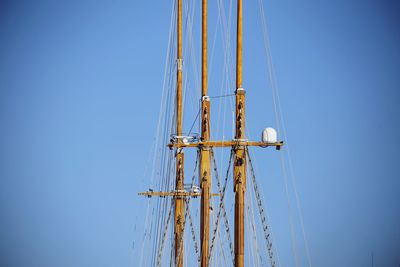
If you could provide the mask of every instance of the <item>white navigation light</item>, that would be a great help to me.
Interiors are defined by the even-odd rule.
[[[277,133],[275,129],[270,127],[266,128],[265,128],[262,133],[262,142],[264,143],[273,144],[271,143],[276,143],[278,142],[277,137]]]

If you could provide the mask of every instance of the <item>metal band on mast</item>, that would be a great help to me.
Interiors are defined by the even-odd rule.
[[[210,155],[210,147],[200,147],[200,166],[199,171],[201,194],[201,206],[200,227],[201,249],[201,266],[204,267],[208,266],[209,252],[210,221],[210,198],[211,180]],[[208,96],[207,57],[207,0],[202,0],[202,88],[201,111],[201,141],[208,141],[210,138],[210,100]]]
[[[177,90],[176,94],[177,110],[176,121],[177,125],[176,132],[177,136],[182,136],[182,74],[183,70],[182,47],[182,0],[178,0],[177,13]],[[185,220],[185,202],[183,197],[176,197],[175,200],[174,232],[175,242],[175,265],[178,267],[183,267],[184,245],[183,239]],[[176,191],[184,191],[184,154],[182,148],[177,148],[176,153]]]

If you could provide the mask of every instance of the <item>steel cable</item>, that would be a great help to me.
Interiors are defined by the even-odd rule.
[[[254,170],[248,149],[246,149],[246,151],[248,162],[253,184],[253,188],[255,193],[258,208],[262,225],[264,234],[264,237],[266,241],[268,254],[269,256],[271,266],[274,267],[276,266],[276,262],[274,254],[272,247],[271,235],[264,210],[263,204],[260,193],[259,192],[257,182],[255,176]]]

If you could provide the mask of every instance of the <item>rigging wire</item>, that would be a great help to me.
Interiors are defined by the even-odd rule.
[[[259,12],[261,20],[263,35],[265,52],[266,52],[268,67],[268,75],[270,82],[272,90],[274,107],[275,114],[275,118],[278,128],[282,130],[286,143],[286,148],[288,161],[289,173],[291,177],[292,186],[295,194],[295,198],[298,212],[299,216],[300,224],[307,257],[308,264],[310,267],[312,266],[309,248],[306,234],[304,225],[304,221],[298,192],[294,174],[293,167],[286,130],[285,124],[283,119],[281,106],[276,82],[275,73],[272,62],[272,57],[269,39],[268,34],[268,29],[266,21],[265,16],[264,8],[262,0],[258,0],[259,6]],[[281,165],[283,169],[285,169],[284,158],[283,154],[281,154]],[[288,183],[287,174],[285,170],[285,189],[287,193],[287,185]]]
[[[172,47],[175,42],[171,36],[171,30],[174,34],[175,23],[174,18],[176,10],[172,9],[169,46],[167,55],[163,89],[162,93],[160,113],[157,128],[157,132],[155,144],[155,155],[153,159],[153,166],[162,166],[153,169],[151,177],[151,186],[153,187],[155,177],[159,177],[160,181],[158,185],[160,189],[169,190],[174,187],[174,172],[173,155],[164,153],[164,141],[169,139],[169,133],[174,132],[175,116],[168,116],[176,113],[173,94],[175,83],[173,73],[176,67],[174,60]],[[225,5],[222,0],[217,1],[218,7],[218,20],[216,26],[212,56],[213,58],[217,32],[220,27],[225,37],[223,38],[224,46],[224,61],[220,95],[210,98],[225,98],[222,105],[219,106],[217,129],[220,125],[221,111],[223,111],[222,117],[224,122],[226,117],[226,97],[234,95],[227,94],[228,89],[233,87],[233,68],[230,39],[232,8],[232,1],[229,1],[230,5],[228,19],[226,18],[225,9]],[[156,239],[157,247],[165,242],[164,235],[160,227],[166,225],[161,223],[167,219],[169,215],[167,207],[174,202],[163,199],[159,199],[156,210],[161,212],[155,212],[154,207],[152,210],[148,208],[146,214],[146,223],[149,216],[158,217],[159,224],[153,226],[153,219],[150,226],[150,230],[145,232],[144,240],[146,238],[146,233],[149,238],[154,231],[154,236],[159,236]],[[186,21],[186,32],[188,37],[187,42],[189,54],[188,59],[192,64],[195,80],[198,76],[198,71],[194,70],[197,67],[192,38],[192,34],[194,11],[194,4],[190,8],[187,3],[186,8],[189,14]],[[273,87],[275,115],[278,124],[281,116],[279,100],[276,90]],[[186,99],[190,77],[188,69],[184,87],[184,99]],[[292,176],[292,183],[295,184],[293,176],[293,170],[289,150],[289,169]],[[270,79],[275,83],[273,76],[273,71],[269,59],[268,63],[271,71]],[[298,208],[300,210],[299,200],[297,190],[294,186]],[[191,132],[199,116],[198,112],[189,132]],[[300,212],[303,235],[306,240],[302,216]],[[223,135],[221,139],[225,140],[225,122],[223,125],[222,131]],[[307,243],[305,240],[309,263],[310,267],[311,265]],[[230,105],[232,111],[233,101],[230,97]],[[224,218],[226,217],[226,210],[224,206],[223,212]],[[189,213],[184,214],[189,217],[189,223],[192,221]],[[223,255],[224,251],[220,242],[220,248]],[[286,137],[286,132],[283,124],[283,132]],[[196,88],[201,88],[196,81]],[[217,225],[219,222],[220,214],[217,218]],[[229,228],[229,224],[225,222],[226,228]],[[219,239],[220,232],[218,228],[217,233]],[[196,246],[195,235],[192,236]],[[250,213],[253,207],[248,206]],[[187,208],[186,213],[190,209],[188,204]],[[213,158],[214,164],[216,166],[215,158]],[[143,241],[142,251],[145,243]],[[166,109],[167,113],[162,114]],[[227,235],[228,240],[231,235]],[[223,157],[221,153],[221,162]],[[257,242],[254,244],[250,244],[256,246]],[[234,118],[233,112],[231,117]],[[225,90],[225,94],[221,93]],[[176,5],[175,0],[173,5]],[[200,90],[193,90],[197,92]],[[226,189],[226,182],[224,189]],[[193,228],[191,228],[193,234]]]
[[[197,260],[199,264],[201,261],[201,259],[199,249],[198,243],[195,232],[194,225],[191,214],[189,212],[188,214],[189,222],[191,230],[192,237],[193,243],[194,241],[194,246],[195,252],[197,256]]]
[[[191,104],[190,106],[194,108],[195,107],[196,99],[199,99],[199,94],[200,82],[198,77],[200,76],[197,65],[197,60],[195,52],[195,44],[193,41],[193,30],[196,1],[185,1],[185,7],[187,15],[186,18],[185,36],[186,36],[185,40],[186,48],[184,52],[184,57],[188,62],[192,69],[193,74],[189,71],[189,67],[184,66],[185,73],[185,77],[183,89],[183,108],[188,99],[190,100]],[[195,86],[194,90],[187,90],[190,84],[191,78],[189,77],[193,77]],[[193,94],[192,97],[187,97],[187,94]],[[188,5],[191,4],[191,6]]]
[[[174,156],[171,150],[166,156],[165,146],[168,141],[170,132],[172,132],[176,120],[175,115],[176,111],[172,106],[174,102],[173,92],[176,85],[176,81],[171,74],[172,72],[176,72],[176,66],[175,62],[176,54],[176,49],[173,49],[177,39],[173,38],[176,33],[176,22],[174,19],[176,12],[176,2],[175,0],[174,11],[171,17],[173,30],[173,34],[171,37],[170,55],[168,69],[168,85],[163,89],[168,91],[166,100],[162,105],[160,111],[163,117],[164,125],[159,134],[162,138],[159,145],[160,160],[158,164],[159,168],[156,176],[159,177],[159,182],[158,189],[161,191],[169,191],[173,185],[172,181],[174,176],[173,174],[175,167],[172,163]],[[153,254],[152,258],[153,264],[157,254],[157,249],[162,241],[162,234],[163,224],[161,223],[165,221],[168,203],[172,200],[161,198],[157,199],[157,211],[155,219],[156,226],[155,231],[155,240],[153,244]]]
[[[224,199],[226,190],[227,180],[228,180],[232,163],[233,156],[234,154],[232,149],[225,178],[223,187],[221,188],[219,177],[216,171],[217,170],[212,150],[211,151],[211,156],[214,160],[213,159],[214,165],[214,171],[216,172],[216,176],[219,193],[221,194],[218,212],[216,219],[216,224],[212,235],[210,249],[209,257],[208,262],[212,256],[212,252],[213,250],[216,237],[219,227],[219,223],[221,215],[221,213],[224,217],[224,221],[226,229],[226,233],[228,238],[230,250],[233,262],[234,264],[234,255],[232,242],[230,236],[229,222],[228,222],[225,209],[224,206]]]
[[[258,243],[256,224],[254,216],[253,203],[254,194],[253,190],[246,190],[246,194],[247,200],[246,198],[247,208],[247,218],[249,222],[247,227],[252,231],[247,231],[252,234],[253,240],[252,246],[256,248],[251,250],[254,253],[255,250],[255,257],[253,254],[253,261],[255,258],[256,262],[255,266],[263,266],[263,261],[262,256],[260,252],[260,248],[258,244],[259,242]],[[247,182],[250,183],[252,179],[248,179]],[[250,186],[247,187],[250,188]]]
[[[191,133],[197,120],[199,119],[199,116],[201,112],[201,108],[199,106],[197,114],[192,124],[188,133],[189,137]]]
[[[228,89],[233,87],[227,85],[229,82],[229,68],[227,64],[229,61],[228,57],[230,48],[230,37],[228,27],[225,25],[231,25],[230,21],[231,15],[229,17],[229,23],[225,15],[225,5],[222,0],[217,0],[217,6],[218,10],[217,15],[218,15],[215,26],[214,39],[212,45],[210,66],[209,69],[209,75],[213,75],[214,71],[213,71],[216,40],[218,30],[220,29],[223,37],[221,38],[223,51],[223,56],[222,75],[218,75],[221,79],[220,91],[219,95],[228,95]],[[221,234],[218,226],[214,242],[218,245],[214,246],[214,254],[222,255],[224,257],[211,257],[212,249],[210,251],[210,266],[227,266],[225,252],[223,245],[224,243],[232,244],[229,242],[230,234],[226,237],[228,242],[223,242]],[[222,132],[222,140],[225,140],[226,116],[226,98],[224,98],[220,105],[217,106],[218,114],[216,118],[216,127],[213,132],[218,139],[218,133]],[[211,212],[211,218],[214,226],[219,225],[220,217],[216,212]],[[225,153],[225,149],[219,153],[221,166],[223,166],[223,161]],[[229,1],[230,7],[230,14],[232,13],[232,1]],[[229,226],[224,219],[225,226],[230,227]],[[232,254],[232,249],[229,249],[229,254]],[[214,165],[217,166],[215,162],[215,156],[214,159]],[[216,242],[216,238],[221,241]],[[225,213],[226,215],[226,209],[224,209]],[[221,118],[223,122],[221,123]],[[232,261],[233,263],[233,256]]]
[[[156,170],[161,170],[155,166],[160,166],[160,162],[162,162],[162,158],[165,150],[162,148],[163,136],[162,132],[165,127],[161,127],[162,122],[168,121],[168,117],[165,116],[165,108],[168,102],[168,95],[170,91],[167,89],[171,86],[171,75],[168,74],[171,68],[171,62],[173,53],[172,48],[174,42],[173,38],[175,31],[175,22],[173,18],[175,17],[175,1],[172,1],[171,15],[169,35],[168,42],[167,54],[165,64],[163,87],[161,97],[160,110],[159,117],[157,125],[154,145],[154,149],[153,166],[151,175],[150,180],[150,186],[153,187],[154,182],[156,175]],[[152,219],[149,228],[148,226],[149,216],[153,217],[155,212],[154,207],[150,210],[150,201],[148,201],[145,223],[146,227],[141,248],[140,261],[143,265],[144,248],[146,244],[147,236],[149,241],[151,240],[154,222]],[[144,257],[144,260],[147,261],[147,257]],[[170,79],[167,79],[168,76]],[[152,213],[149,211],[152,210]]]
[[[221,98],[235,96],[235,94],[227,94],[225,95],[211,96],[208,98],[212,99]]]
[[[221,201],[221,205],[222,213],[226,230],[228,242],[230,250],[232,257],[234,254],[233,247],[233,243],[231,239],[231,235],[230,230],[228,218],[226,212],[225,205],[223,201]],[[214,155],[213,150],[211,150],[211,155],[214,168],[213,168],[217,182],[218,190],[220,194],[222,192],[221,187],[218,171],[216,161]],[[224,191],[226,190],[227,178],[225,180],[224,187]],[[228,167],[230,164],[229,162],[229,164]]]
[[[157,261],[156,267],[157,266],[161,266],[161,261],[163,253],[165,240],[166,235],[168,231],[170,221],[173,209],[174,203],[175,202],[171,201],[171,206],[169,210],[168,216],[166,222],[164,223],[165,227],[163,234],[163,236],[162,241],[158,250]]]
[[[272,246],[272,238],[267,221],[265,213],[265,210],[258,187],[258,185],[256,181],[255,174],[251,158],[248,149],[246,149],[247,159],[252,180],[253,187],[255,194],[258,208],[262,225],[263,228],[264,236],[267,246],[267,250],[269,257],[271,266],[274,267],[276,266],[276,262],[274,252]]]

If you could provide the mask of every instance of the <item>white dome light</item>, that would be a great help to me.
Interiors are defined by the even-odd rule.
[[[275,129],[270,127],[266,128],[265,128],[262,133],[262,142],[265,143],[271,144],[272,143],[277,143],[277,133]]]

